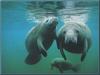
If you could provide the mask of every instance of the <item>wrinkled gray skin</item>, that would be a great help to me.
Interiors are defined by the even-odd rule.
[[[28,53],[28,55],[25,61],[27,64],[35,64],[40,61],[41,57],[41,54],[46,57],[47,55],[47,50],[49,49],[53,42],[55,38],[55,34],[56,36],[55,32],[57,23],[58,23],[56,18],[54,17],[46,19],[43,23],[40,23],[42,24],[35,26],[37,27],[32,28],[30,32],[28,34],[25,41],[26,46]]]
[[[65,71],[71,70],[75,72],[78,72],[80,68],[80,64],[73,65],[69,62],[66,61],[62,58],[55,58],[51,63],[51,70],[53,70],[54,66],[56,68],[62,73]]]
[[[81,59],[81,61],[83,61],[85,57],[87,52],[89,49],[91,45],[91,32],[87,26],[85,25],[80,24],[72,22],[67,23],[66,25],[62,26],[62,27],[58,33],[57,36],[57,44],[58,50],[59,48],[62,55],[65,60],[67,59],[65,55],[63,50],[66,49],[64,50],[68,51],[72,53],[75,53],[80,54],[81,53],[82,54]]]

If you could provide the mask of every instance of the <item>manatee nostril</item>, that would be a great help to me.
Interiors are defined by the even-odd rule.
[[[79,31],[77,30],[74,31],[77,33],[79,33]]]
[[[67,31],[62,32],[65,34],[66,32]]]
[[[47,23],[49,20],[46,20]]]
[[[49,21],[48,19],[47,22]]]

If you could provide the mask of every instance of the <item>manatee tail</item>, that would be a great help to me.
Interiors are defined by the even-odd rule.
[[[72,69],[74,72],[78,72],[80,70],[81,64],[82,63],[79,63],[75,65],[72,67]]]
[[[26,58],[25,61],[25,63],[30,65],[35,64],[39,62],[41,58],[41,55],[38,55],[30,53]]]

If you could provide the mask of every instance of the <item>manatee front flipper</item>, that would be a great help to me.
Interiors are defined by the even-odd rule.
[[[64,52],[62,47],[60,47],[60,51],[62,56],[63,56],[64,60],[68,60],[67,59]]]
[[[38,38],[37,40],[37,44],[40,51],[45,58],[47,56],[47,52],[43,45],[42,40],[42,38]]]
[[[86,56],[87,51],[88,47],[88,44],[86,39],[84,45],[85,43],[85,45],[81,58],[81,62],[83,62]]]
[[[61,65],[58,65],[58,70],[59,68],[60,73],[63,73],[63,69],[62,69]]]
[[[59,40],[56,35],[56,41],[57,47],[59,50]]]
[[[59,43],[59,47],[62,57],[63,55],[64,60],[68,60],[67,59],[63,50],[63,44],[61,40]]]
[[[37,54],[29,53],[25,60],[26,63],[31,65],[34,64],[35,64],[39,62],[41,58],[41,55]]]
[[[63,73],[63,70],[61,69],[59,69],[60,73]]]
[[[61,54],[65,61],[67,59],[64,53],[63,49],[63,45],[62,41],[63,43],[63,38],[61,37],[57,38],[56,37],[56,41],[58,49],[60,49]]]

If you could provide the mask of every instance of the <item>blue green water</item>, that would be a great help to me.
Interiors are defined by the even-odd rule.
[[[9,3],[9,2],[3,5],[2,3],[2,16],[1,14],[2,22],[1,28],[2,32],[1,36],[2,44],[2,73],[26,73],[24,74],[33,73],[59,73],[58,69],[50,70],[50,63],[53,59],[57,57],[61,57],[61,55],[58,49],[57,49],[55,41],[54,41],[52,45],[48,51],[48,55],[45,59],[45,57],[42,57],[42,60],[38,63],[34,65],[29,65],[24,62],[25,59],[28,53],[25,47],[25,37],[27,33],[36,23],[34,23],[30,21],[27,20],[27,9],[25,9],[25,6],[23,2],[17,2]],[[98,58],[99,60],[99,15],[98,6],[94,7],[93,6],[90,13],[89,11],[89,16],[87,24],[91,30],[92,34],[92,40],[93,42],[91,47],[86,57],[85,61],[81,64],[81,68],[79,72],[80,73],[98,73],[99,62]],[[69,60],[70,60],[74,63],[75,63],[80,60],[80,55],[73,54],[69,53],[66,51],[65,53]],[[63,23],[59,21],[59,22],[58,26],[61,27]],[[67,71],[64,73],[75,73],[72,71]]]

